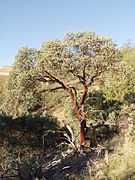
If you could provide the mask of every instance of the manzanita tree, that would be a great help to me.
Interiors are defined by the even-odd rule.
[[[115,44],[113,43],[111,39],[99,36],[91,32],[79,32],[75,33],[67,33],[63,41],[56,40],[52,41],[48,41],[42,44],[40,51],[33,50],[27,49],[28,52],[32,50],[32,56],[31,53],[27,57],[25,52],[25,59],[24,56],[18,56],[21,58],[17,58],[13,67],[13,69],[10,75],[8,84],[12,83],[14,77],[14,84],[15,93],[14,98],[16,98],[16,94],[18,101],[23,103],[18,103],[16,107],[16,113],[19,108],[19,104],[20,104],[21,108],[25,103],[28,104],[26,109],[31,109],[31,105],[27,101],[31,100],[32,102],[38,98],[41,93],[48,91],[55,91],[61,89],[70,94],[76,112],[77,118],[80,123],[80,131],[79,144],[82,144],[84,141],[84,132],[86,124],[85,119],[85,101],[88,90],[92,85],[95,81],[98,78],[107,71],[113,70],[113,69],[117,64],[121,57],[121,55]],[[46,89],[38,88],[44,83],[54,84],[52,88]],[[80,102],[78,102],[78,89],[82,89],[83,87],[83,91]],[[8,86],[8,92],[14,91],[12,85]],[[24,70],[25,64],[28,64],[29,68]],[[72,85],[76,83],[79,82],[79,84],[76,89],[76,87]],[[26,93],[22,93],[24,89]],[[15,73],[17,68],[17,74]],[[21,81],[19,80],[25,78]],[[19,91],[20,96],[18,96]],[[28,93],[28,96],[25,95]],[[33,96],[33,98],[28,98],[31,97]],[[13,71],[14,76],[12,74]]]

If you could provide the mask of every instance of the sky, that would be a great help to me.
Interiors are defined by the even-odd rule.
[[[116,44],[118,44],[118,47],[122,46],[128,39],[131,39],[134,44],[135,40],[135,0],[0,0],[0,66],[8,65],[7,66],[13,65],[15,56],[19,48],[26,46],[31,48],[35,48],[40,49],[42,43],[48,40],[57,39],[62,39],[67,32],[87,31],[91,31],[103,36],[111,37]]]

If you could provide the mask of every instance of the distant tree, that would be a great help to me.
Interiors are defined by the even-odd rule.
[[[132,42],[128,41],[120,48],[120,49],[122,56],[122,60],[120,64],[119,65],[119,72],[115,73],[112,72],[108,74],[107,75],[104,79],[104,83],[103,84],[102,89],[105,94],[106,98],[109,100],[116,100],[122,102],[124,101],[125,97],[126,97],[130,94],[135,94],[135,46],[130,43]]]
[[[132,66],[135,70],[135,45],[131,45],[131,44],[132,43],[128,42],[123,45],[125,46],[122,46],[120,50],[122,54],[123,58],[123,61],[127,62],[127,65]]]
[[[10,99],[9,104],[6,106],[10,107],[10,112],[17,115],[19,109],[24,110],[24,112],[28,112],[37,101],[41,94],[48,91],[55,91],[61,89],[70,94],[73,102],[78,119],[80,123],[80,133],[79,144],[82,144],[84,141],[84,132],[86,124],[85,119],[85,101],[88,90],[92,85],[99,77],[102,78],[102,74],[113,69],[121,58],[121,55],[115,44],[113,43],[111,39],[99,36],[91,32],[78,32],[76,33],[67,33],[63,41],[56,40],[43,43],[39,52],[35,50],[26,48],[20,50],[15,60],[15,63],[9,77],[9,80],[7,84],[7,99]],[[45,89],[41,88],[41,84],[46,83],[51,85],[49,89]],[[84,91],[81,96],[81,100],[82,101],[78,102],[78,93],[80,89]],[[75,85],[78,81],[79,85]]]

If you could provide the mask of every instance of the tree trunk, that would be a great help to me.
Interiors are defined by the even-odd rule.
[[[85,139],[84,138],[84,134],[86,126],[85,112],[85,108],[84,104],[87,93],[88,88],[86,87],[88,86],[83,86],[85,87],[84,90],[81,101],[82,113],[82,118],[81,120],[80,116],[77,104],[73,93],[71,89],[67,91],[70,93],[70,94],[73,101],[73,102],[77,116],[77,118],[80,122],[80,132],[79,141],[79,145],[82,145],[83,144]]]
[[[86,98],[88,88],[87,90],[87,86],[85,86],[84,91],[82,97],[81,103],[82,109],[82,120],[80,124],[81,129],[80,130],[80,134],[79,143],[80,145],[84,143],[85,138],[84,135],[86,126],[85,111],[85,107],[84,103]]]
[[[80,122],[80,116],[77,104],[73,93],[71,89],[70,88],[69,94],[70,92],[71,98],[72,98],[75,109],[77,116],[77,118]]]

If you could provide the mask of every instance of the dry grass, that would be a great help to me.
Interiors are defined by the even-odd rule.
[[[106,151],[103,160],[98,159],[97,161],[93,162],[92,161],[93,166],[89,166],[88,170],[90,179],[110,180],[130,180],[130,179],[134,180],[135,178],[135,144],[129,138],[125,138],[123,145],[119,145],[115,151],[111,154],[110,155],[106,149]],[[86,178],[85,178],[86,180],[88,179]]]
[[[102,171],[104,179],[105,178],[114,180],[116,179],[120,180],[127,179],[135,179],[135,148],[135,144],[128,138],[126,138],[124,143],[122,147],[120,145],[118,148],[116,152],[112,155],[109,157],[108,155],[108,164],[106,164],[105,169]]]

